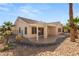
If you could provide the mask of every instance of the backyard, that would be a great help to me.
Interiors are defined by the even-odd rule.
[[[50,44],[45,45],[47,44],[43,45],[45,44],[41,45],[41,44],[35,46],[35,44],[33,47],[33,45],[18,43],[14,43],[14,46],[16,46],[12,49],[6,50],[2,52],[0,52],[0,55],[5,56],[61,56],[62,55],[67,56],[71,56],[69,55],[74,56],[75,56],[79,55],[79,50],[78,52],[79,48],[79,40],[77,39],[76,38],[76,42],[71,42],[69,36],[68,38],[65,34],[65,37],[61,37],[57,39],[56,40],[56,41],[49,45]],[[0,47],[2,47],[2,44],[0,44]]]
[[[24,44],[18,43],[20,44],[15,44],[15,48],[11,49],[1,52],[0,51],[0,55],[5,56],[64,56],[62,55],[67,56],[75,56],[79,55],[79,40],[77,39],[76,38],[76,42],[71,42],[69,37],[65,38],[67,37],[64,38],[62,37],[57,39],[56,38],[56,42],[54,44],[41,46],[32,46],[28,44]],[[2,45],[3,44],[0,44],[0,48]]]
[[[73,4],[71,3],[67,4],[69,5],[68,12],[69,10],[69,18],[66,19],[67,21],[65,25],[60,24],[63,26],[60,26],[57,21],[57,24],[56,22],[52,23],[48,23],[37,21],[36,21],[29,19],[21,17],[18,17],[16,21],[18,22],[14,22],[17,24],[13,24],[12,22],[8,21],[9,22],[4,22],[0,27],[0,56],[79,56],[79,18],[78,16],[74,17],[73,14]],[[53,8],[51,11],[52,13]],[[48,7],[47,9],[49,9]],[[56,14],[58,14],[57,12]],[[59,14],[61,14],[60,12]],[[67,11],[67,8],[66,9]],[[50,16],[50,13],[49,14]],[[58,20],[58,17],[57,18]]]

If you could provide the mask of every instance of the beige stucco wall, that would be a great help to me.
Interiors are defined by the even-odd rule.
[[[12,29],[11,30],[13,34],[16,34],[16,27],[14,26],[10,28]]]
[[[23,32],[23,36],[27,38],[29,37],[29,29],[30,27],[28,26],[30,25],[25,22],[19,19],[19,20],[16,21],[16,26],[17,34],[22,34],[22,33],[19,33],[19,27],[21,27],[21,31],[23,31]],[[25,29],[26,26],[27,28],[27,34],[24,33]]]
[[[56,28],[56,35],[62,34],[63,32],[63,26],[61,25],[57,25]],[[61,32],[58,32],[58,28],[61,28]]]
[[[43,24],[29,24],[19,19],[20,20],[18,20],[14,23],[16,23],[16,28],[18,33],[18,34],[22,34],[18,32],[19,31],[19,27],[21,27],[21,29],[23,32],[23,36],[26,38],[33,38],[37,36],[37,34],[32,34],[32,29],[30,28],[34,27],[38,27],[36,26],[41,27],[45,28],[44,29],[44,37],[46,38],[47,37],[46,30],[46,26]],[[26,26],[27,28],[27,34],[25,35],[24,31]]]
[[[45,25],[44,28],[44,38],[46,39],[48,35],[47,29],[47,25]]]
[[[19,31],[19,27],[21,27],[21,29],[23,32],[23,36],[26,38],[33,38],[37,36],[37,34],[32,34],[32,29],[30,28],[34,27],[38,27],[36,26],[41,27],[45,28],[44,29],[44,38],[47,38],[48,35],[57,35],[62,33],[63,32],[58,32],[58,28],[62,28],[62,26],[61,25],[51,26],[47,26],[47,24],[31,24],[27,23],[20,19],[18,21],[17,19],[15,23],[16,27],[16,31],[18,34],[22,34],[17,31]],[[27,34],[25,34],[24,30],[25,32],[25,27],[27,27]]]
[[[32,34],[32,27],[38,27],[36,26],[40,27],[44,27],[44,25],[36,24],[28,24],[30,25],[29,28],[29,38],[33,38],[37,37],[37,34]]]
[[[50,26],[47,27],[48,36],[52,36],[56,35],[56,27]]]

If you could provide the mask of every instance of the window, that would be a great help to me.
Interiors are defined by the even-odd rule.
[[[61,28],[58,28],[58,32],[61,32]]]
[[[19,33],[21,33],[21,28],[19,26]]]
[[[37,30],[36,31],[36,27],[32,27],[32,34],[36,34]]]
[[[27,27],[25,27],[25,34],[27,34]]]

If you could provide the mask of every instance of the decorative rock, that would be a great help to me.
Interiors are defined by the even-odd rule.
[[[39,56],[79,56],[79,45],[78,47],[79,42],[77,39],[77,42],[71,42],[69,38],[65,39],[63,42],[62,41],[60,45],[58,44],[59,45],[54,45],[47,47],[35,47],[21,46],[23,45],[19,46],[21,45],[16,46],[18,47],[13,50],[2,52],[0,52],[0,57],[1,55],[5,56],[10,55],[8,56],[16,55],[24,55],[28,56],[26,55]],[[18,50],[19,51],[22,53],[19,54]]]

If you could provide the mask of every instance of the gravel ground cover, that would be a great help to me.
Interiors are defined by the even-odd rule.
[[[61,38],[61,37],[57,39],[54,45],[49,46],[35,47],[34,45],[34,47],[26,45],[22,45],[16,44],[18,45],[14,44],[17,46],[13,49],[12,49],[2,52],[0,52],[0,56],[78,56],[79,54],[79,39],[76,39],[76,42],[72,42],[71,43],[70,38]],[[3,48],[3,44],[0,44],[0,48]]]
[[[2,52],[0,52],[0,56],[79,56],[79,39],[76,40],[76,42],[70,42],[70,39],[68,38],[67,37],[64,41],[59,44],[54,45],[50,46],[45,47],[47,46],[43,47],[36,47],[26,46],[16,45],[18,46],[14,49]],[[0,46],[1,48],[1,43]]]

